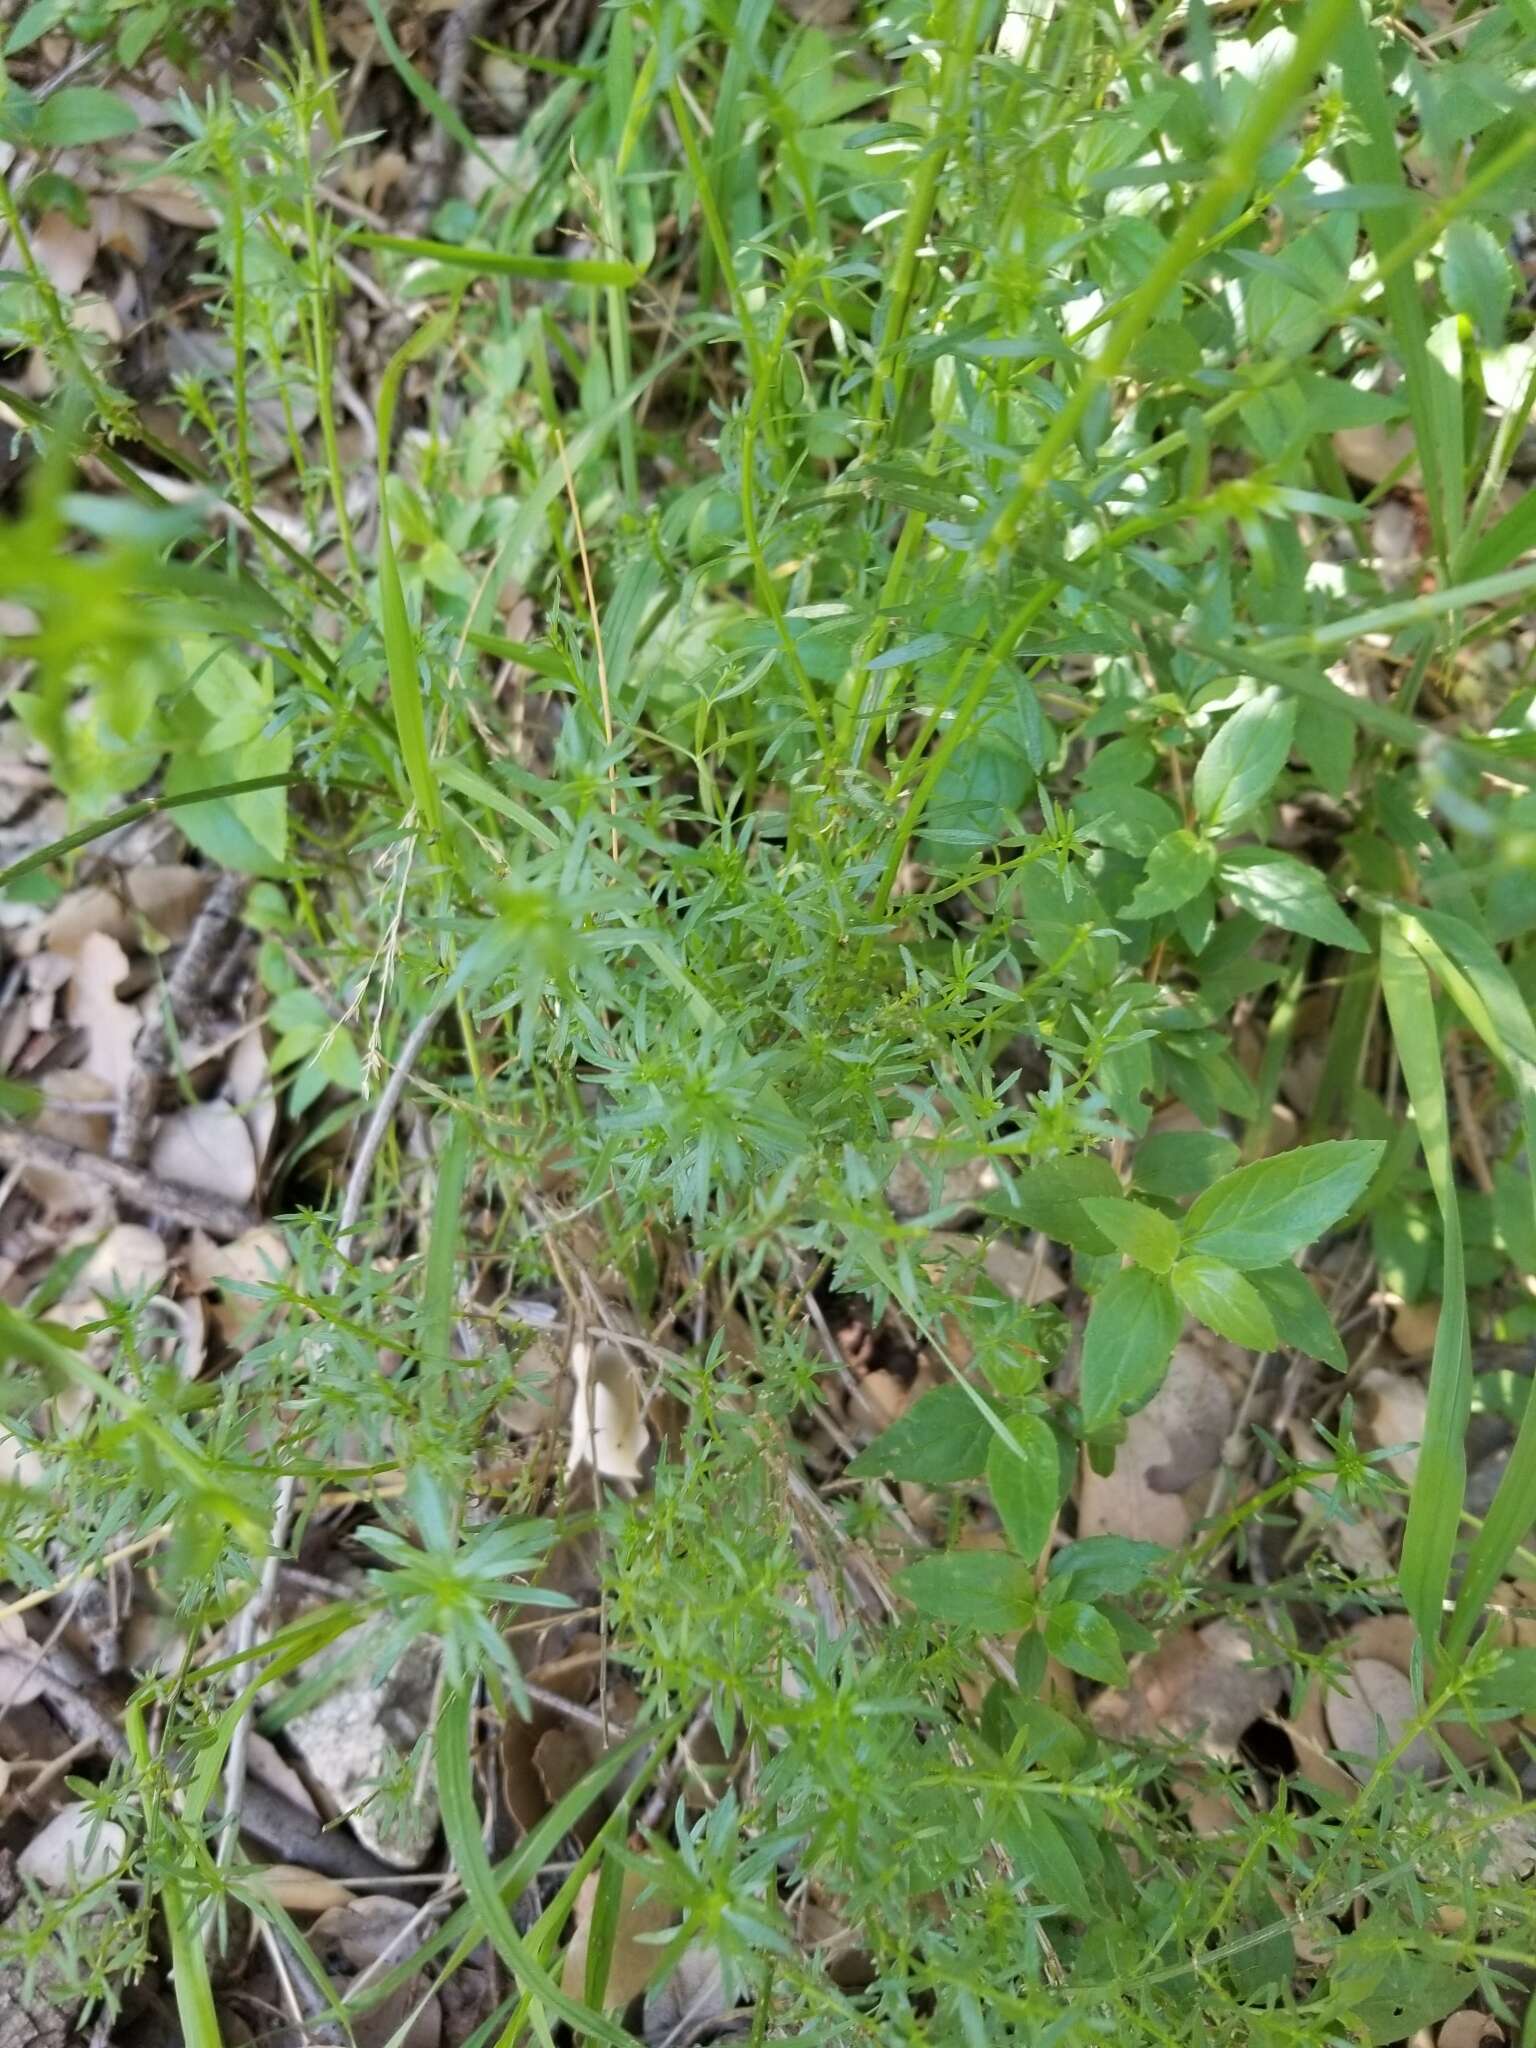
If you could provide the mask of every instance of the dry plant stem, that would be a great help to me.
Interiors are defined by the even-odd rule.
[[[91,1580],[100,1572],[155,1547],[171,1534],[172,1525],[166,1522],[142,1537],[106,1553],[104,1557],[65,1575],[51,1584],[0,1606],[0,1622],[43,1604],[78,1585]]]
[[[1453,1033],[1447,1038],[1446,1062],[1457,1113],[1458,1135],[1468,1169],[1482,1194],[1494,1193],[1494,1180],[1484,1144],[1459,1035]]]
[[[563,438],[557,428],[555,438],[574,524],[589,613],[592,621],[605,742],[611,753],[614,741],[614,732],[609,682],[600,614],[586,541],[584,524]],[[616,865],[620,857],[617,817],[618,802],[615,765],[610,758],[608,770],[610,816],[613,821],[610,831],[610,851]]]
[[[233,1240],[254,1228],[262,1220],[251,1210],[195,1188],[155,1176],[144,1169],[14,1126],[0,1126],[0,1160],[21,1165],[42,1165],[105,1185],[131,1206],[204,1231],[219,1240]]]
[[[385,1135],[415,1065],[452,997],[442,994],[428,1007],[412,1030],[371,1113],[349,1175],[339,1221],[336,1262],[327,1278],[328,1291],[335,1292],[342,1264],[350,1262],[375,1163]],[[260,1581],[235,1624],[233,1639],[235,1650],[247,1658],[256,1646],[263,1621],[274,1596],[297,1497],[298,1483],[295,1476],[287,1473],[279,1480]],[[245,1714],[234,1731],[225,1763],[221,1857],[228,1859],[237,1841],[245,1794],[251,1723]]]
[[[124,1088],[110,1143],[110,1159],[131,1166],[141,1165],[148,1148],[159,1084],[171,1065],[173,1030],[179,1038],[186,1015],[202,1001],[214,973],[223,964],[248,885],[245,876],[222,874],[201,909],[166,983],[162,1006],[140,1032],[134,1049],[135,1065]]]

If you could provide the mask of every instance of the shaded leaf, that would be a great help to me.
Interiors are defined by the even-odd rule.
[[[1164,1374],[1182,1323],[1179,1307],[1166,1280],[1134,1267],[1116,1273],[1095,1297],[1084,1333],[1081,1372],[1081,1396],[1086,1430],[1092,1431],[1116,1415],[1122,1407],[1139,1404],[1151,1394]]]

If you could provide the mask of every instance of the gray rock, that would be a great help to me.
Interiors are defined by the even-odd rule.
[[[390,1624],[383,1622],[348,1638],[315,1661],[321,1666],[343,1665],[335,1686],[286,1725],[286,1736],[314,1786],[336,1813],[347,1813],[353,1832],[363,1847],[397,1870],[418,1869],[429,1853],[439,1824],[439,1807],[429,1773],[409,1801],[367,1798],[372,1789],[395,1770],[428,1728],[441,1653],[430,1639],[418,1638],[382,1672],[377,1669],[382,1640]]]

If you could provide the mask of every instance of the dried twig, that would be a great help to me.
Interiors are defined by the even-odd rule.
[[[110,1188],[132,1206],[202,1230],[216,1238],[228,1240],[242,1236],[261,1221],[253,1211],[189,1185],[160,1178],[143,1169],[28,1130],[0,1124],[0,1160],[21,1165],[41,1165],[88,1179]]]
[[[231,926],[237,921],[248,885],[244,876],[223,873],[201,908],[165,986],[163,1004],[139,1034],[134,1050],[135,1065],[123,1090],[110,1145],[111,1160],[128,1165],[140,1165],[147,1153],[159,1087],[171,1064],[173,1035],[181,1037],[184,1019],[204,998],[215,971],[225,962]]]

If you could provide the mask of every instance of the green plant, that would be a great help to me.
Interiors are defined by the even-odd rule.
[[[339,1488],[379,1569],[317,1621],[143,1684],[112,1786],[145,1891],[164,1913],[188,2039],[216,2037],[204,1927],[227,1892],[278,1926],[256,1875],[218,1853],[215,1788],[256,1694],[387,1615],[381,1660],[430,1635],[444,1654],[431,1751],[461,1903],[340,2017],[492,1944],[510,1985],[484,2040],[631,2039],[606,1996],[627,1880],[643,1877],[675,1915],[665,1962],[707,1941],[761,2040],[1395,2042],[1473,2000],[1515,2025],[1531,1907],[1502,1851],[1529,1824],[1519,1779],[1448,1744],[1532,1706],[1529,1657],[1490,1626],[1529,1570],[1532,1403],[1487,1513],[1469,1513],[1463,1438],[1476,1391],[1472,1336],[1527,1336],[1536,1167],[1529,502],[1510,497],[1536,361],[1506,246],[1536,146],[1523,106],[1536,29],[1524,0],[1438,17],[1324,0],[1291,11],[907,3],[836,31],[757,1],[655,0],[595,12],[576,57],[534,66],[515,156],[447,100],[381,0],[369,0],[380,73],[475,169],[417,233],[358,224],[323,12],[267,59],[266,93],[183,98],[167,166],[211,212],[194,260],[217,349],[176,388],[183,438],[128,461],[135,408],[32,254],[36,193],[6,189],[5,346],[47,359],[61,395],[14,400],[38,462],[0,544],[0,596],[29,612],[12,712],[70,806],[67,836],[16,858],[0,885],[55,893],[113,827],[165,807],[208,861],[261,878],[248,907],[285,1099],[289,1270],[240,1365],[206,1388],[170,1389],[117,1309],[110,1372],[39,1317],[5,1312],[20,1374],[6,1424],[45,1476],[7,1497],[4,1569],[40,1592],[45,1543],[86,1567],[166,1520],[183,1524],[166,1592],[189,1645],[248,1611],[288,1498]],[[1238,1351],[1245,1394],[1361,1360],[1305,1268],[1341,1284],[1372,1258],[1399,1295],[1439,1298],[1428,1419],[1412,1479],[1356,1433],[1355,1382],[1318,1377],[1312,1438],[1248,1437],[1179,1545],[1081,1530],[1082,1478],[1112,1472],[1192,1325]],[[1338,1626],[1404,1606],[1419,1634],[1404,1716],[1362,1760],[1352,1796],[1180,1724],[1121,1737],[1089,1707],[1185,1632],[1219,1624],[1294,1702],[1339,1694]],[[636,1729],[509,1859],[491,1860],[471,1760],[479,1701],[527,1706],[510,1616],[556,1603],[540,1563],[580,1532],[599,1552],[603,1648],[633,1683]],[[643,1487],[553,1477],[558,1456],[485,1471],[500,1406],[527,1391],[511,1300],[534,1288],[632,1350],[669,1432]],[[45,90],[25,67],[44,27],[98,35],[108,16],[31,9],[7,46],[3,139],[38,156],[126,133],[109,86]],[[627,1759],[654,1782],[697,1720],[725,1760],[693,1806],[676,1775],[636,1838],[638,1779],[525,1921],[512,1908]],[[852,1426],[833,1310],[928,1387],[887,1430]],[[1472,1186],[1445,1063],[1452,1030],[1486,1048],[1487,1189]],[[1407,1508],[1400,1573],[1341,1562],[1308,1518],[1389,1525]],[[327,1160],[366,1130],[367,1183],[333,1244]],[[359,421],[340,307],[389,329]],[[1427,536],[1405,570],[1374,535],[1395,490]],[[369,1122],[394,1067],[420,1110],[415,1145]],[[861,1968],[840,1970],[803,1935],[810,1905],[856,1935]],[[597,1884],[579,1996],[558,1956],[588,1874]],[[124,8],[118,39],[160,36],[166,10]],[[1282,1101],[1303,1040],[1316,1053],[1306,1100]],[[356,1227],[391,1241],[392,1261],[351,1256]],[[998,1252],[1060,1285],[1003,1284]],[[62,1427],[60,1387],[95,1396]]]

